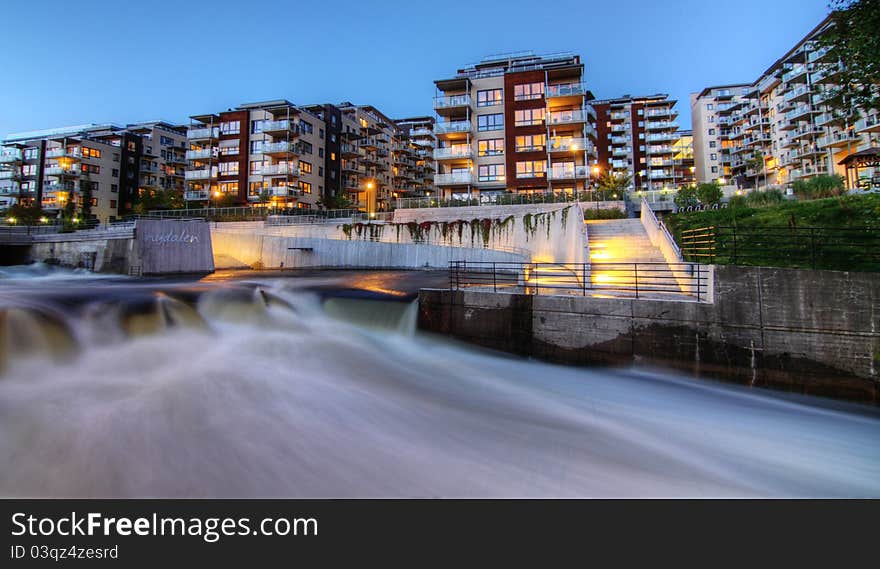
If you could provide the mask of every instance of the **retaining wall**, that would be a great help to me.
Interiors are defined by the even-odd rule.
[[[530,296],[487,292],[423,290],[420,296],[419,328],[449,335],[481,345],[527,356],[568,363],[629,364],[635,362],[663,365],[692,372],[789,390],[848,399],[878,402],[880,355],[880,276],[875,274],[725,266],[715,267],[714,303],[705,303],[581,297]]]

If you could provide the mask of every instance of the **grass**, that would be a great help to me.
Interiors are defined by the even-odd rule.
[[[730,264],[868,271],[880,271],[880,194],[861,194],[807,201],[787,201],[781,204],[764,207],[732,207],[724,209],[676,214],[664,217],[665,222],[686,253],[689,249],[682,241],[682,232],[707,227],[727,227],[736,229],[715,229],[714,262],[718,264]],[[825,228],[810,232],[809,228]],[[832,231],[844,228],[848,231]]]

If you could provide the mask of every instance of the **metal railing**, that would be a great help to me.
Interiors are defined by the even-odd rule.
[[[871,228],[793,227],[771,227],[749,228],[726,226],[710,226],[680,231],[679,242],[683,256],[686,260],[704,263],[840,270],[880,272],[880,229]]]
[[[417,208],[454,207],[481,206],[566,203],[580,202],[585,208],[588,202],[620,201],[623,199],[623,195],[617,192],[606,190],[591,190],[593,191],[569,192],[540,192],[492,194],[482,194],[478,197],[445,199],[433,197],[397,198],[396,203],[396,209]]]
[[[709,299],[710,269],[697,263],[573,263],[494,262],[451,261],[449,267],[450,290],[470,289],[520,294],[547,295],[607,296],[612,297],[661,299],[701,302]]]
[[[309,215],[322,217],[328,219],[349,218],[358,211],[353,209],[327,210],[292,208],[274,207],[268,204],[264,205],[255,204],[250,206],[193,208],[168,210],[152,210],[148,212],[148,216],[158,218],[191,218],[210,219],[221,217],[242,220],[263,220],[271,216],[304,216]]]

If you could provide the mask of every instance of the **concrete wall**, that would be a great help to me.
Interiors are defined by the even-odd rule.
[[[426,290],[420,296],[419,328],[451,335],[483,346],[554,361],[578,363],[656,364],[752,384],[833,397],[878,402],[880,348],[880,274],[721,266],[716,267],[714,304],[606,298],[531,296],[483,292]]]
[[[215,230],[212,234],[214,261],[217,268],[253,268],[257,269],[314,267],[385,268],[415,269],[422,268],[447,268],[450,261],[460,260],[490,262],[523,262],[523,256],[514,253],[489,249],[377,242],[358,240],[293,237]]]
[[[74,268],[87,268],[95,272],[128,274],[132,259],[137,253],[134,246],[134,240],[130,237],[122,237],[113,238],[70,239],[64,240],[58,239],[35,242],[30,247],[29,258],[30,262],[44,262]]]
[[[145,275],[173,274],[178,273],[209,273],[214,271],[213,254],[209,224],[203,221],[165,220],[138,220],[135,232],[137,252],[141,273]]]

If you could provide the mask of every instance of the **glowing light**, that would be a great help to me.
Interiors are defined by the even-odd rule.
[[[366,187],[369,191],[370,190],[374,189],[375,184],[371,181],[370,181],[366,183]]]
[[[72,220],[73,223],[79,223],[79,218],[77,217],[73,217]]]
[[[592,170],[593,174],[597,174],[598,175],[600,171],[600,167],[597,165],[595,166],[593,166]]]
[[[7,222],[11,224],[17,223],[16,222],[16,218],[12,217],[8,217],[10,218],[7,218]]]
[[[726,182],[725,178],[722,177],[718,179],[718,183],[723,185],[723,184],[727,183]]]
[[[42,223],[47,223],[48,221],[48,219],[44,216],[45,217],[42,217],[38,220]]]

